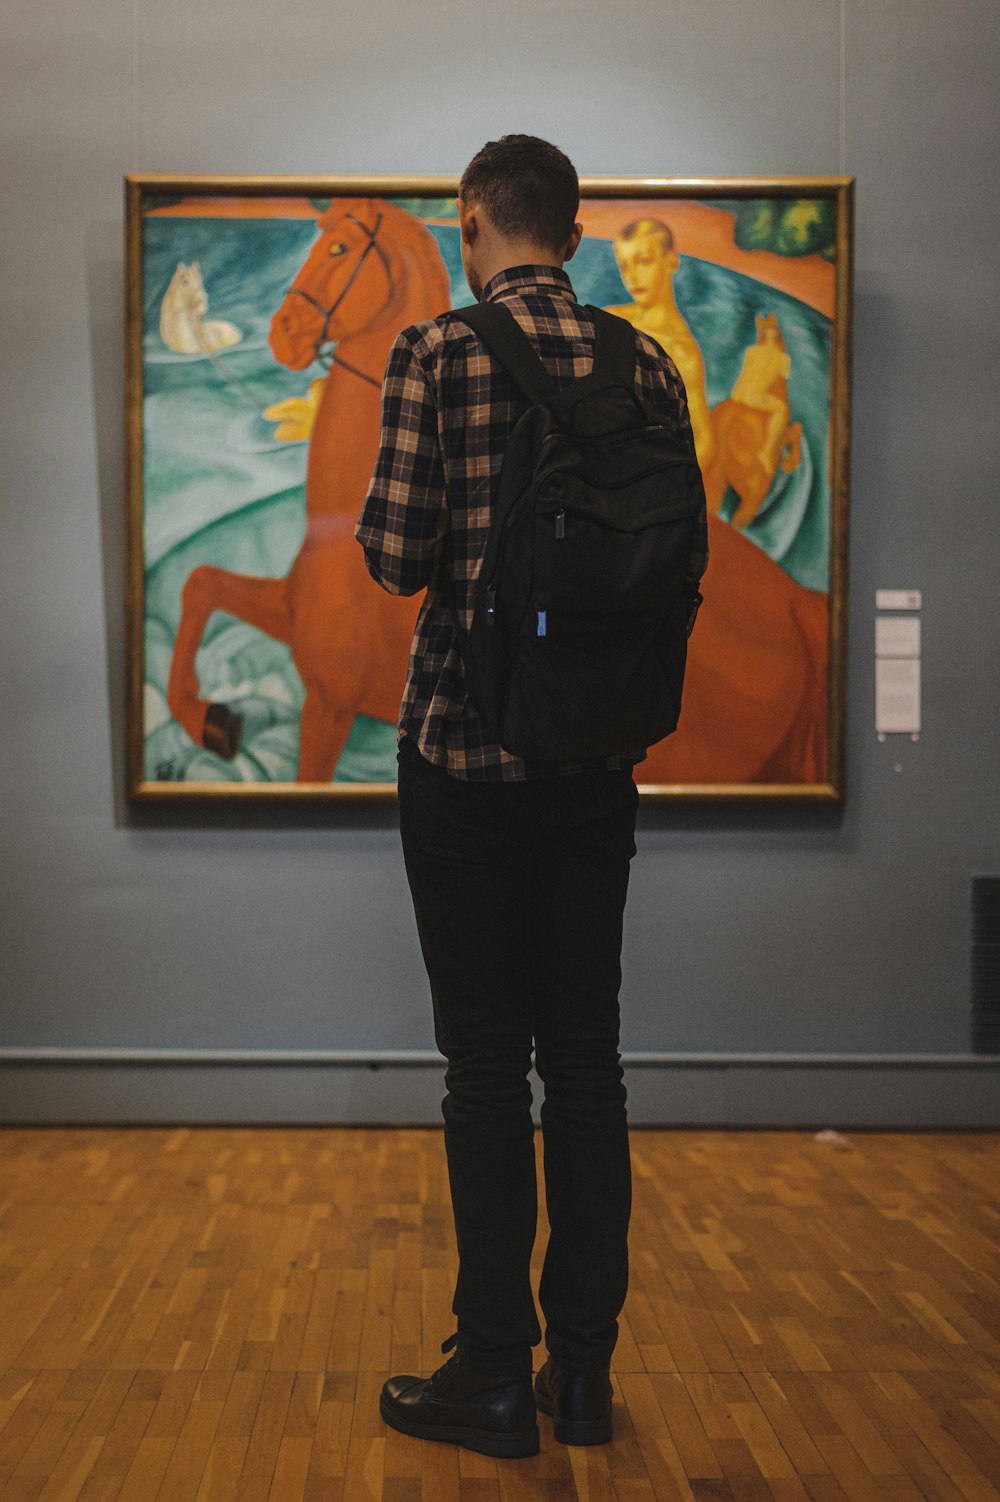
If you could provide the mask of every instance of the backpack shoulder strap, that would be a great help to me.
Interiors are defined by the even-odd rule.
[[[475,332],[527,398],[537,404],[543,403],[559,390],[559,384],[548,372],[535,351],[531,342],[509,310],[497,302],[484,302],[468,307],[452,309],[454,316],[462,320]]]
[[[634,326],[626,319],[610,313],[601,307],[591,307],[596,319],[596,343],[593,373],[605,379],[633,388],[635,383],[636,355],[636,338]]]

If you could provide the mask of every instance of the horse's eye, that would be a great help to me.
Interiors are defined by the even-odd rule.
[[[338,257],[345,254],[347,247],[343,242],[332,242],[329,248],[328,254],[332,257]]]

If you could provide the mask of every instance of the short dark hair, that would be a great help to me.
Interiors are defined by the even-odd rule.
[[[472,158],[461,178],[459,195],[465,202],[480,204],[499,233],[510,238],[524,237],[558,253],[572,234],[580,197],[577,171],[566,155],[551,143],[530,135],[510,134],[489,142]]]

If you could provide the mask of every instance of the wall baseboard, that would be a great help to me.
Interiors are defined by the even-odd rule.
[[[442,1126],[444,1060],[435,1050],[360,1051],[162,1049],[8,1047],[0,1049],[0,1124],[7,1126],[244,1125]],[[928,1129],[1000,1129],[1000,1056],[960,1054],[623,1053],[630,1125],[638,1127]],[[535,1120],[538,1124],[543,1086],[531,1070]]]

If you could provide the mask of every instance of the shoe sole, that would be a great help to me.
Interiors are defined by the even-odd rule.
[[[497,1458],[520,1458],[538,1454],[540,1449],[540,1438],[537,1424],[531,1430],[508,1434],[459,1426],[417,1423],[400,1417],[381,1398],[380,1410],[383,1420],[397,1431],[414,1437],[456,1444],[473,1451]]]
[[[536,1407],[542,1412],[553,1417],[553,1432],[556,1440],[567,1445],[592,1445],[610,1442],[612,1438],[612,1418],[610,1413],[605,1417],[594,1420],[569,1420],[555,1416],[552,1399],[535,1388]]]

